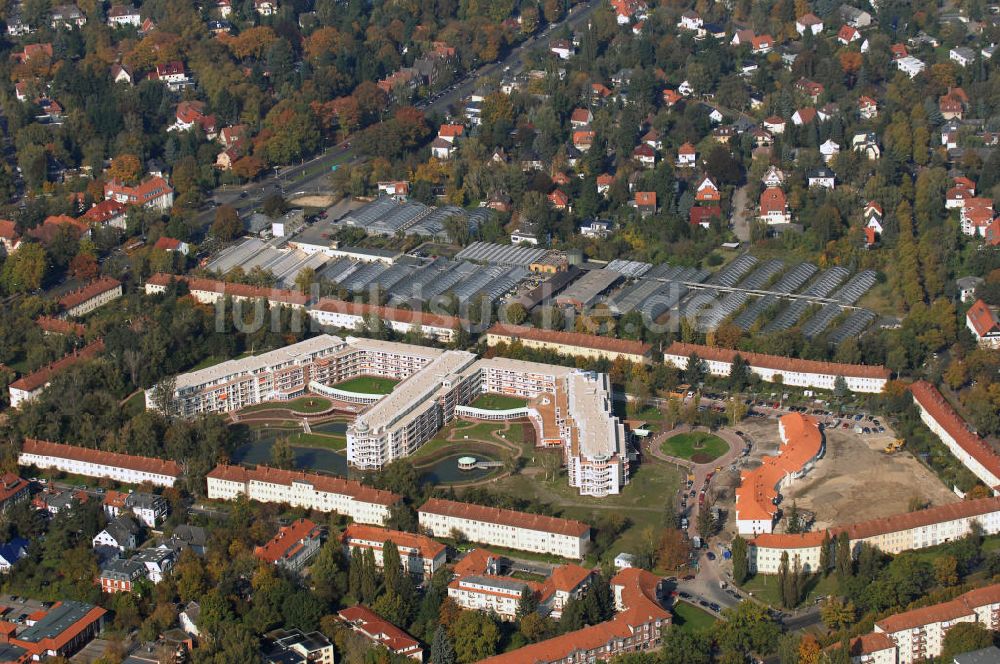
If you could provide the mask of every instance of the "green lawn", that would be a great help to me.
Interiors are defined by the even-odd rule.
[[[778,581],[778,575],[757,574],[741,586],[742,590],[751,594],[757,599],[777,608],[781,608],[781,591]],[[818,597],[836,593],[837,585],[836,576],[832,574],[825,577],[814,575],[807,581],[807,591],[804,599],[800,605],[809,605]]]
[[[141,390],[135,393],[127,399],[123,405],[123,412],[130,417],[140,414],[145,411],[145,392]]]
[[[583,521],[592,525],[604,517],[623,516],[629,520],[628,526],[601,557],[610,561],[620,552],[634,552],[639,549],[645,528],[657,530],[663,527],[664,506],[674,499],[681,478],[678,471],[673,465],[649,459],[645,461],[633,474],[621,494],[598,498],[579,495],[577,489],[570,487],[564,473],[551,480],[545,480],[539,475],[515,475],[499,479],[489,488],[515,496],[553,505],[561,517]],[[528,454],[529,465],[538,454]]]
[[[694,461],[696,463],[708,463],[725,454],[729,449],[728,443],[716,435],[702,432],[689,432],[672,436],[661,445],[661,449],[665,454]]]
[[[674,627],[686,632],[691,632],[698,631],[709,628],[716,622],[716,618],[711,614],[694,605],[684,601],[679,601],[674,604],[673,611],[674,616],[673,623]]]
[[[489,393],[479,395],[472,403],[471,406],[477,408],[488,410],[507,410],[525,407],[527,403],[527,399],[520,397]]]
[[[342,390],[364,394],[390,394],[399,381],[390,378],[371,376],[360,376],[332,386]]]

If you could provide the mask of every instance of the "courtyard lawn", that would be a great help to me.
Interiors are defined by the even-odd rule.
[[[564,473],[560,473],[555,479],[544,480],[541,474],[520,474],[498,479],[490,488],[520,498],[550,504],[561,517],[580,520],[593,525],[605,517],[626,517],[629,523],[601,557],[610,561],[619,553],[641,550],[644,529],[653,528],[656,532],[663,527],[664,507],[674,499],[681,477],[675,466],[648,458],[634,472],[621,494],[599,498],[579,495],[577,489],[570,487]],[[537,464],[538,452],[527,454],[528,468]]]
[[[390,378],[371,376],[360,376],[332,386],[345,391],[366,394],[390,394],[399,381]]]
[[[472,407],[487,410],[507,410],[526,407],[527,399],[520,397],[489,393],[485,393],[477,397],[471,404]]]
[[[689,432],[676,435],[669,438],[661,445],[662,452],[668,455],[693,461],[695,463],[702,464],[711,462],[723,455],[729,450],[728,443],[716,435],[702,432]]]
[[[145,393],[143,390],[139,390],[129,397],[123,404],[123,412],[130,417],[137,415],[145,411]]]
[[[716,622],[716,618],[711,614],[694,605],[684,601],[678,601],[674,604],[673,611],[674,617],[673,622],[673,626],[685,632],[693,632],[703,630],[709,628]]]

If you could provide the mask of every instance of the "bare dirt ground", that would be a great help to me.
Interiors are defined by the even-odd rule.
[[[895,437],[890,430],[882,434],[865,435],[855,434],[852,429],[828,428],[826,432],[826,454],[805,477],[782,487],[783,507],[786,514],[794,500],[799,508],[815,515],[814,529],[878,518],[909,511],[911,499],[916,498],[926,505],[939,505],[956,502],[960,499],[930,471],[905,450],[888,456],[881,450]],[[775,453],[779,443],[776,419],[764,419],[751,423],[744,422],[740,425],[754,439],[753,458],[759,459],[761,453]],[[759,464],[751,462],[750,468]]]
[[[304,207],[326,208],[332,205],[335,200],[333,196],[313,195],[308,195],[299,197],[290,201],[292,205]]]

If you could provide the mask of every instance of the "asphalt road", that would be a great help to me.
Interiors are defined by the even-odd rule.
[[[349,140],[326,149],[322,154],[298,165],[288,166],[266,177],[242,186],[221,186],[206,198],[218,205],[230,205],[237,209],[241,216],[258,206],[266,198],[277,193],[286,196],[291,196],[298,192],[316,192],[326,188],[324,180],[331,171],[332,166],[339,163],[355,163],[361,160],[354,154]],[[451,88],[429,100],[420,101],[416,106],[428,113],[446,112],[449,107],[470,94],[489,77],[506,72],[515,74],[524,70],[523,55],[535,47],[552,39],[552,35],[566,24],[572,29],[584,23],[600,4],[601,0],[591,0],[586,3],[577,5],[562,22],[554,24],[511,49],[502,60],[479,67]],[[206,228],[214,221],[215,208],[209,208],[199,212],[195,219],[197,227]]]

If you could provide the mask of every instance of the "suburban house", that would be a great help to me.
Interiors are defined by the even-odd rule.
[[[1000,317],[982,300],[978,298],[967,312],[967,327],[973,335],[980,346],[992,348],[1000,348]]]
[[[276,535],[264,545],[255,547],[254,556],[266,563],[273,564],[294,572],[301,571],[318,551],[322,541],[324,530],[310,519],[300,518],[289,525],[281,527]]]

